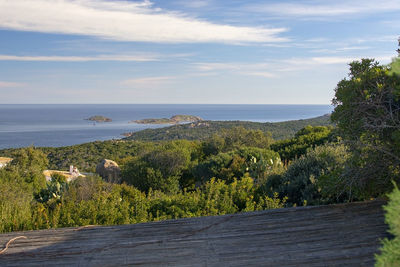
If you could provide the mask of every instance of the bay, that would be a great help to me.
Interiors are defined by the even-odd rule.
[[[130,121],[148,118],[168,118],[174,115],[183,114],[199,116],[206,120],[230,121],[235,120],[259,122],[273,122],[312,118],[332,112],[333,107],[329,105],[226,105],[206,104],[202,105],[184,104],[134,104],[108,105],[96,104],[84,105],[80,104],[48,105],[26,105],[2,104],[0,108],[0,149],[23,147],[32,145],[37,146],[50,146],[54,147],[71,145],[100,140],[118,139],[123,137],[122,133],[137,131],[149,128],[165,127],[170,125],[156,125],[129,123]],[[100,115],[111,118],[113,122],[95,123],[84,119],[94,115]]]

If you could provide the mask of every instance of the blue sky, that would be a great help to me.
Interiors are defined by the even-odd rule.
[[[377,59],[381,63],[389,63],[396,54],[397,39],[400,35],[400,0],[392,0],[335,0],[280,1],[258,0],[168,0],[138,1],[94,0],[0,0],[0,103],[203,103],[228,104],[232,103],[253,104],[330,104],[336,84],[348,74],[348,62],[365,57]]]

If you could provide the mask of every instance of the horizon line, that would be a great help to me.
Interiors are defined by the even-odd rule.
[[[0,105],[328,105],[332,106],[332,104],[322,103],[0,103]]]

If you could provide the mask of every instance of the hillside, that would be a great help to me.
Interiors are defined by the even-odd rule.
[[[98,226],[8,233],[0,235],[0,244],[4,244],[14,237],[25,235],[26,239],[17,239],[0,257],[0,266],[76,266],[123,266],[127,265],[156,266],[319,266],[374,266],[374,254],[378,252],[381,239],[387,236],[384,221],[381,201],[368,202],[322,206],[290,208],[230,215],[185,219],[130,225],[102,227]]]
[[[186,124],[175,125],[167,127],[154,129],[147,129],[140,131],[131,133],[124,139],[131,140],[153,141],[168,140],[182,139],[193,140],[204,139],[223,129],[230,129],[236,127],[243,127],[247,129],[259,130],[271,132],[274,139],[284,139],[293,137],[296,132],[308,125],[315,126],[323,126],[332,125],[329,114],[323,116],[309,119],[270,123],[261,123],[245,121],[202,121]]]

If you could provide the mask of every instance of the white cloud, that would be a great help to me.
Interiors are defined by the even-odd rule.
[[[289,65],[311,66],[322,65],[343,64],[347,64],[353,61],[357,60],[361,60],[363,57],[312,57],[310,58],[296,58],[283,60],[282,62]],[[366,58],[374,58],[381,63],[389,63],[392,57],[390,56],[380,56],[376,57],[364,57]]]
[[[379,3],[374,0],[358,0],[346,1],[342,0],[330,1],[317,1],[308,1],[306,4],[302,3],[289,3],[267,4],[259,4],[247,6],[247,9],[256,12],[266,12],[272,14],[291,16],[310,17],[321,17],[326,16],[330,17],[335,16],[340,16],[360,14],[368,14],[386,12],[392,12],[400,10],[400,2],[397,0],[380,0]]]
[[[247,74],[247,75],[263,77],[268,78],[274,78],[278,76],[278,75],[271,72],[263,71],[258,71],[254,72],[243,72],[243,74]]]
[[[269,60],[268,62],[248,63],[240,63],[234,62],[230,63],[226,62],[210,63],[195,63],[194,66],[198,75],[206,76],[207,75],[215,75],[221,72],[228,72],[240,75],[246,75],[263,77],[268,78],[275,78],[280,76],[285,72],[294,72],[320,68],[324,66],[335,65],[340,65],[345,66],[355,60],[360,60],[364,57],[314,57],[294,58],[290,58],[275,60]],[[382,56],[373,57],[379,62],[383,64],[391,63],[392,56],[388,56],[380,55]],[[370,58],[369,56],[364,58]]]
[[[169,76],[157,76],[155,77],[145,77],[130,79],[125,80],[120,82],[120,85],[130,87],[151,88],[166,84],[173,82],[176,78],[177,77]]]
[[[0,88],[10,88],[21,87],[25,85],[26,84],[21,83],[13,82],[0,81]]]
[[[196,69],[200,70],[201,71],[210,71],[229,70],[238,70],[242,68],[246,64],[232,63],[195,63]]]
[[[92,0],[0,0],[0,28],[24,31],[31,31],[94,36],[107,39],[122,41],[136,41],[170,43],[178,43],[215,42],[226,43],[261,42],[280,42],[287,40],[278,35],[287,30],[283,28],[269,28],[245,27],[217,24],[195,18],[192,18],[176,12],[168,12],[155,7],[148,1],[141,2],[119,1]]]
[[[267,69],[271,69],[271,65],[266,63],[196,63],[194,65],[197,70],[201,71],[201,75],[205,76],[206,74],[213,75],[220,71],[229,71],[239,75],[256,76],[268,78],[273,78],[278,76],[271,71],[267,71]]]
[[[128,62],[132,61],[137,62],[156,61],[160,59],[155,55],[110,55],[86,56],[26,56],[4,55],[0,55],[0,61],[31,61],[54,62],[77,62],[100,61],[124,61]]]

